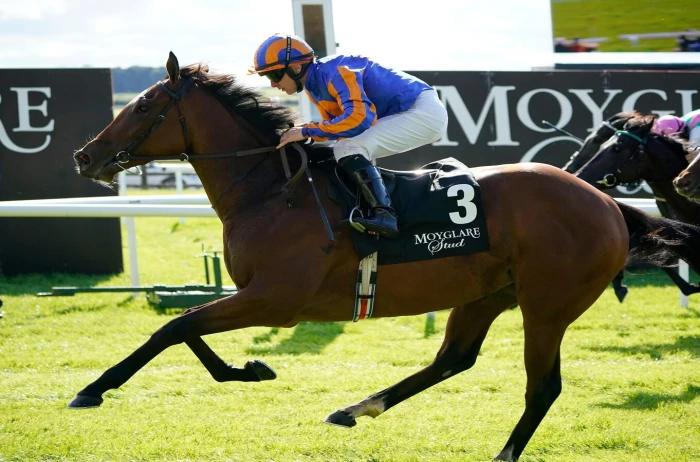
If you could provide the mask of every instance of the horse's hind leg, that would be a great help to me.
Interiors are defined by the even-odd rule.
[[[375,417],[397,404],[422,391],[456,374],[472,367],[475,362],[482,343],[492,323],[498,315],[506,309],[515,306],[515,290],[513,284],[491,295],[462,307],[454,308],[449,317],[444,341],[433,363],[415,374],[388,388],[375,394],[356,404],[335,412],[326,418],[327,423],[345,426],[355,426],[357,417],[366,416]]]
[[[560,371],[560,345],[567,325],[547,325],[529,321],[524,315],[525,341],[525,364],[527,376],[527,385],[525,398],[526,404],[524,412],[505,445],[495,460],[512,461],[517,460],[540,423],[562,390]]]
[[[677,286],[682,293],[687,296],[700,292],[700,286],[689,282],[682,278],[678,272],[673,268],[663,268],[664,271],[669,277]]]

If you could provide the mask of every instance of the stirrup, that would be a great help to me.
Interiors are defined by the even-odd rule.
[[[350,212],[348,218],[350,226],[359,232],[363,233],[367,232],[365,226],[358,222],[354,221],[353,217],[356,211],[359,213],[361,219],[365,218],[361,210],[359,205],[353,208]]]
[[[395,238],[399,235],[398,220],[394,213],[385,209],[381,209],[385,213],[390,216],[394,223],[384,223],[383,221],[387,219],[387,217],[383,217],[382,214],[377,214],[372,217],[362,217],[360,221],[354,221],[355,224],[360,226],[364,229],[366,233],[379,236],[386,238]],[[372,212],[376,213],[378,212],[374,211]]]

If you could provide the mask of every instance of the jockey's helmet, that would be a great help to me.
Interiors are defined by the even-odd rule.
[[[660,135],[668,135],[682,132],[684,128],[684,124],[683,120],[679,117],[671,115],[664,115],[659,118],[655,121],[653,126],[650,132]]]
[[[265,74],[271,71],[280,70],[285,70],[290,64],[295,63],[303,64],[313,61],[314,57],[314,51],[304,40],[297,36],[293,35],[275,34],[264,41],[257,49],[254,55],[254,65],[250,68],[249,73]]]

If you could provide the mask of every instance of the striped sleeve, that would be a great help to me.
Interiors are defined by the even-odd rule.
[[[335,98],[342,111],[339,116],[325,120],[319,123],[307,123],[302,130],[302,135],[316,139],[331,139],[346,138],[356,136],[363,132],[371,126],[377,118],[376,109],[367,96],[362,86],[361,70],[352,70],[345,66],[340,66],[337,73],[330,81],[328,85],[328,93]]]
[[[306,93],[309,98],[311,102],[316,108],[321,116],[323,120],[327,120],[331,118],[331,116],[325,109],[314,97],[307,89]],[[313,123],[307,123],[302,125],[302,136],[307,138],[311,138],[315,141],[326,141],[329,139],[324,136],[315,136],[308,133],[307,128],[311,125],[316,125]]]

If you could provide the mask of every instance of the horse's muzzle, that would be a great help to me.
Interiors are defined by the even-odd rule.
[[[120,169],[110,167],[110,162],[103,164],[92,154],[83,149],[81,149],[74,153],[73,159],[79,173],[85,177],[111,183],[115,173]]]
[[[89,154],[88,154],[82,150],[78,150],[73,157],[76,165],[81,173],[82,173],[88,169],[92,163],[92,160]]]
[[[673,184],[675,189],[677,193],[685,197],[693,196],[694,190],[696,189],[694,184],[690,177],[684,171],[680,175],[673,180]]]

